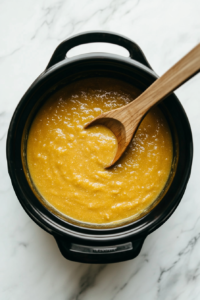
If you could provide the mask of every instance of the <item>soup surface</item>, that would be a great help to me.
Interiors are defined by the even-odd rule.
[[[83,126],[103,112],[120,107],[130,102],[139,95],[141,91],[121,81],[103,78],[95,78],[78,81],[65,87],[53,94],[40,109],[31,125],[27,145],[27,161],[30,174],[36,188],[48,206],[71,218],[87,223],[106,224],[126,219],[130,217],[137,218],[146,211],[162,191],[168,179],[171,168],[173,147],[170,129],[162,112],[156,107],[149,112],[141,123],[133,140],[123,156],[115,167],[108,169],[104,169],[114,158],[117,148],[117,142],[113,133],[104,126],[95,126],[85,130]]]

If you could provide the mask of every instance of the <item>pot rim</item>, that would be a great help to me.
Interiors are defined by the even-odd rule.
[[[16,194],[21,204],[30,217],[41,227],[50,233],[55,235],[70,236],[77,239],[84,240],[106,241],[124,239],[130,237],[141,235],[145,236],[152,232],[163,224],[171,215],[179,204],[186,187],[186,185],[190,175],[193,155],[193,146],[191,128],[186,114],[181,104],[174,94],[172,95],[178,104],[187,125],[187,133],[190,144],[189,150],[190,152],[187,165],[187,169],[179,190],[178,194],[165,213],[150,222],[147,221],[148,217],[156,208],[159,204],[154,207],[150,212],[141,218],[129,224],[119,227],[104,229],[84,228],[67,222],[63,220],[59,224],[51,218],[51,214],[48,210],[46,215],[37,208],[37,209],[30,203],[21,189],[18,184],[11,149],[14,137],[13,133],[15,130],[18,119],[28,98],[47,81],[53,76],[53,77],[59,72],[67,67],[82,63],[86,63],[89,61],[97,61],[105,60],[117,63],[118,64],[125,64],[136,69],[140,72],[143,72],[147,76],[151,77],[151,80],[155,80],[158,77],[155,72],[141,63],[129,57],[124,57],[116,54],[100,53],[91,53],[87,54],[84,54],[65,59],[46,70],[35,80],[26,92],[17,106],[11,120],[8,132],[6,150],[8,169],[9,174],[11,178],[12,184]],[[56,219],[61,220],[57,216]],[[66,227],[62,226],[66,223]]]

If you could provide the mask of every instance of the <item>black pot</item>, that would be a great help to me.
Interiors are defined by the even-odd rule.
[[[145,216],[131,223],[120,227],[103,229],[93,228],[88,228],[70,223],[48,210],[38,199],[32,190],[25,175],[24,160],[26,161],[26,154],[23,149],[27,139],[28,130],[36,112],[48,96],[65,84],[82,78],[99,76],[117,78],[127,82],[144,90],[156,80],[157,76],[149,64],[140,48],[132,41],[117,34],[106,32],[88,32],[71,37],[60,44],[55,51],[45,71],[33,83],[18,104],[11,121],[7,138],[7,155],[8,169],[15,192],[22,206],[32,219],[42,228],[54,236],[62,254],[68,259],[87,263],[107,263],[123,261],[136,257],[139,253],[146,236],[163,224],[171,215],[178,205],[184,193],[190,175],[193,155],[193,147],[192,136],[189,121],[183,108],[176,96],[172,94],[161,103],[160,107],[168,120],[173,137],[174,153],[171,176],[166,189],[157,205]],[[66,58],[66,53],[75,46],[92,42],[106,42],[116,44],[124,47],[131,53],[129,58],[105,53],[91,53],[70,58]]]

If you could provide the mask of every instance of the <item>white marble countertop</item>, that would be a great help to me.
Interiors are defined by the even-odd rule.
[[[200,0],[185,1],[181,0],[170,0],[166,1],[152,0],[46,0],[0,0],[0,141],[0,225],[1,231],[0,262],[0,300],[33,300],[37,299],[48,300],[54,299],[61,300],[104,299],[108,300],[128,299],[151,300],[155,299],[170,300],[176,299],[187,300],[200,299],[200,203],[199,199],[200,141],[200,74],[196,76],[180,88],[176,92],[188,115],[192,129],[194,141],[194,156],[192,172],[186,192],[178,208],[168,221],[156,231],[147,237],[139,256],[135,260],[109,265],[87,265],[68,261],[62,257],[53,237],[42,230],[31,220],[22,208],[15,195],[8,175],[5,152],[5,147],[7,131],[13,111],[24,93],[33,81],[45,68],[56,46],[64,39],[79,32],[91,30],[108,30],[123,34],[139,44],[156,73],[160,75],[188,51],[200,41]],[[91,47],[86,47],[84,51],[91,51]]]

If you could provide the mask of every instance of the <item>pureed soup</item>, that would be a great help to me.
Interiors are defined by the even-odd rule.
[[[162,192],[168,180],[171,168],[173,151],[172,138],[168,124],[163,114],[159,108],[155,107],[146,115],[139,127],[133,140],[123,156],[113,168],[105,169],[112,161],[117,150],[117,141],[113,133],[105,127],[100,125],[84,129],[84,125],[102,113],[125,105],[137,97],[142,91],[118,80],[105,78],[94,78],[81,80],[66,86],[51,96],[40,109],[33,121],[30,130],[27,143],[27,161],[30,174],[35,186],[46,206],[62,215],[84,223],[103,224],[107,225],[136,219],[148,212]]]

